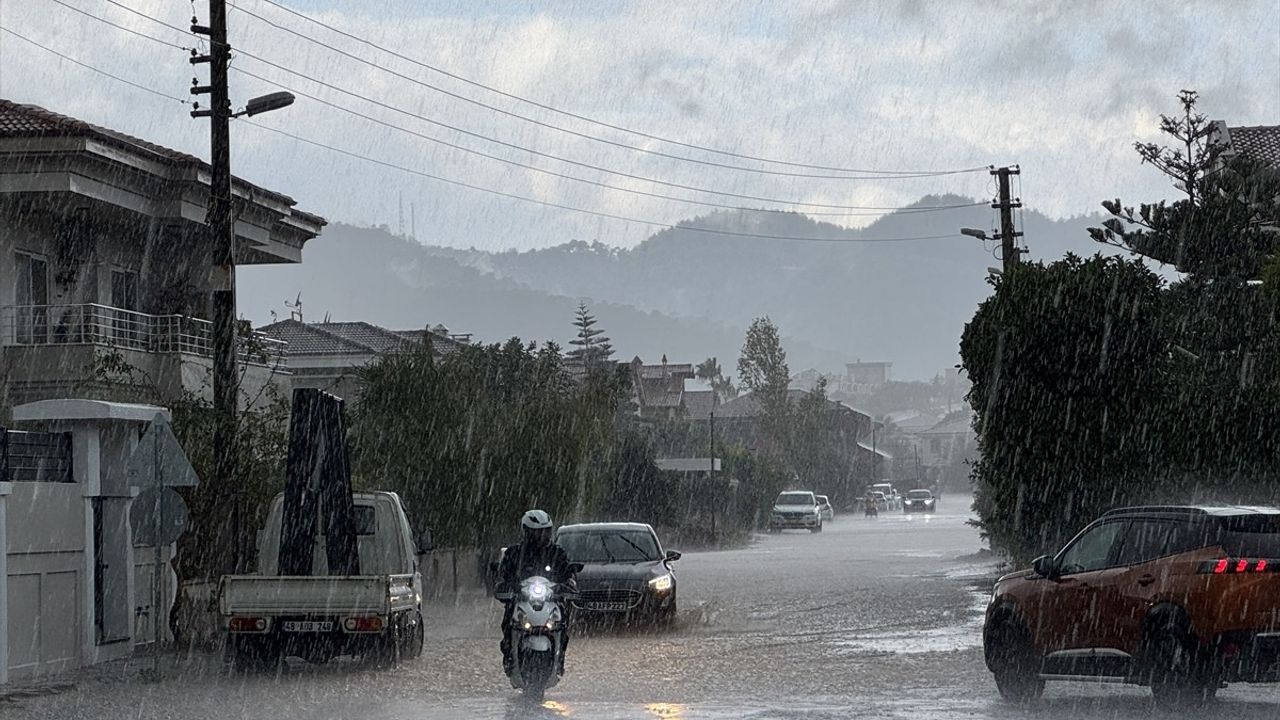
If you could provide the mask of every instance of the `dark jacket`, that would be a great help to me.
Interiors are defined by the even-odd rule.
[[[565,551],[560,546],[553,543],[540,547],[534,547],[524,542],[506,549],[499,567],[498,578],[498,590],[515,591],[523,580],[535,576],[542,576],[555,583],[568,583],[574,578],[570,570],[570,561]]]

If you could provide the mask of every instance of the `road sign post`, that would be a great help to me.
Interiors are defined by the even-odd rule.
[[[126,466],[126,474],[129,484],[140,489],[130,508],[130,526],[134,544],[152,545],[154,558],[152,592],[153,656],[152,672],[158,679],[162,593],[162,548],[176,541],[186,529],[189,519],[188,508],[173,487],[195,487],[199,479],[163,415],[157,414],[132,453]]]

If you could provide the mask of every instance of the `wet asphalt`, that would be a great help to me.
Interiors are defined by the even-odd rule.
[[[502,677],[497,644],[500,607],[477,594],[429,606],[427,649],[423,657],[391,670],[375,670],[341,659],[319,667],[293,660],[275,675],[228,675],[217,657],[197,655],[167,660],[160,681],[141,680],[135,666],[113,665],[86,673],[52,693],[0,702],[0,717],[90,719],[303,718],[360,720],[498,718],[505,720],[550,720],[555,718],[680,720],[878,718],[1048,718],[1066,720],[1185,717],[1242,720],[1280,718],[1280,686],[1232,686],[1209,708],[1170,713],[1155,711],[1144,688],[1078,683],[1050,684],[1044,700],[1031,707],[1009,707],[1000,700],[980,657],[981,614],[998,568],[979,552],[984,546],[969,519],[968,498],[945,497],[936,516],[883,513],[874,521],[858,515],[839,516],[819,534],[797,531],[755,537],[747,548],[713,552],[688,552],[676,565],[681,618],[675,628],[658,632],[610,629],[574,635],[565,678],[540,705],[527,702]]]

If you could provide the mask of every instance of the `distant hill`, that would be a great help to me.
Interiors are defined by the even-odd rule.
[[[723,212],[689,221],[697,226],[768,235],[829,238],[830,242],[798,242],[712,235],[678,228],[663,230],[631,250],[574,241],[543,250],[499,253],[420,245],[381,230],[334,224],[307,246],[302,265],[244,268],[239,277],[240,310],[259,323],[301,291],[307,318],[360,319],[402,329],[440,323],[492,343],[512,336],[568,343],[572,312],[579,299],[588,300],[620,356],[695,361],[714,354],[732,373],[745,329],[753,317],[768,314],[782,328],[793,372],[809,367],[835,372],[855,358],[893,361],[895,378],[923,380],[956,363],[958,336],[979,301],[989,293],[986,268],[1000,265],[980,241],[967,237],[915,242],[856,242],[861,239],[953,234],[960,226],[990,228],[993,211],[976,207],[943,212],[889,215],[862,230],[848,230],[797,214]],[[1068,251],[1089,255],[1100,250],[1084,230],[1099,218],[1054,221],[1029,211],[1022,220],[1031,259],[1055,259]],[[920,205],[959,204],[967,199],[947,196],[922,198]]]

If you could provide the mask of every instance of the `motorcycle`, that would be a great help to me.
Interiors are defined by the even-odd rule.
[[[878,504],[873,500],[868,500],[865,504],[864,518],[873,518],[878,517]]]
[[[546,689],[555,686],[560,678],[558,670],[564,650],[567,630],[561,603],[576,599],[576,594],[571,587],[554,583],[544,577],[534,576],[522,581],[518,593],[496,593],[494,597],[505,602],[515,602],[508,633],[513,662],[508,676],[513,688],[522,690],[533,701],[540,702]]]

